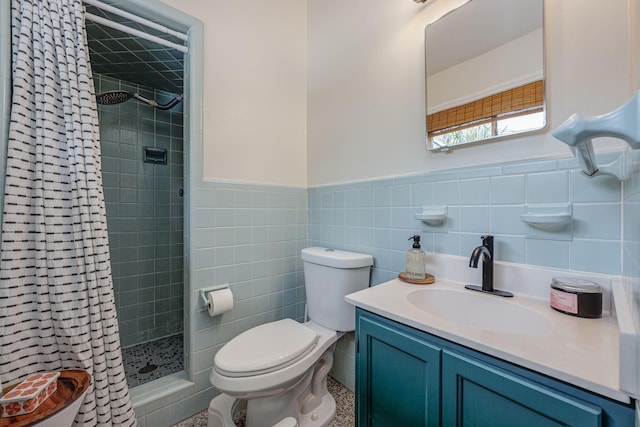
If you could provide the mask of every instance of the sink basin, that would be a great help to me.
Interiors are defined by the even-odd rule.
[[[525,306],[503,298],[471,291],[463,291],[444,289],[421,289],[409,293],[406,297],[409,303],[428,314],[472,328],[504,333],[519,334],[541,334],[550,331],[553,325],[545,316]]]

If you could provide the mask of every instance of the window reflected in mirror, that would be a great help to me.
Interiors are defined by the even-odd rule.
[[[428,26],[425,35],[427,80],[427,146],[429,150],[447,149],[454,146],[536,130],[544,127],[546,122],[544,78],[543,0],[472,0]]]

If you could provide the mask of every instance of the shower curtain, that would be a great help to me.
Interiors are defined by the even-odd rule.
[[[84,22],[84,8],[81,0],[12,0],[12,95],[0,261],[0,377],[5,385],[35,372],[66,369],[86,369],[92,376],[92,384],[74,425],[89,426],[136,426],[135,420],[122,363],[111,273],[104,201],[102,186],[98,120]]]

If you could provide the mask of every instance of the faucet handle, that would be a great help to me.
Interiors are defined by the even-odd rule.
[[[486,236],[481,236],[482,242],[485,246],[493,245],[494,236],[490,235],[484,235]]]

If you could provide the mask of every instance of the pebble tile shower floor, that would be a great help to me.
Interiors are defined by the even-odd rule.
[[[123,361],[125,368],[125,373],[129,389],[137,386],[183,370],[183,336],[180,334],[133,346],[122,350]]]
[[[355,425],[354,406],[355,402],[354,393],[332,378],[328,377],[327,385],[329,391],[336,400],[336,415],[329,425],[329,427],[352,427]],[[173,426],[174,427],[207,427],[207,409]],[[236,423],[238,427],[244,427],[244,420],[240,420]]]

